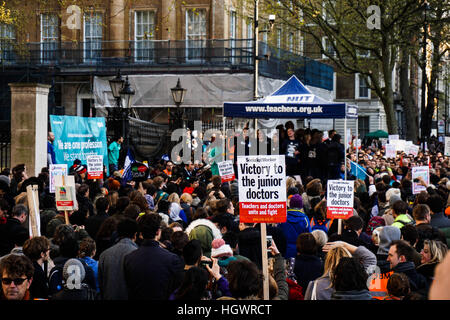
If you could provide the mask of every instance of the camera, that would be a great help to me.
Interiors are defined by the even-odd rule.
[[[206,268],[206,265],[209,265],[210,268],[212,268],[213,262],[211,261],[201,260],[201,264],[200,262],[201,266],[202,266]]]
[[[413,181],[413,182],[418,183],[419,183],[419,179],[417,178],[416,177]]]
[[[266,238],[267,246],[268,249],[272,244],[272,236],[268,235]],[[270,249],[267,250],[270,251]]]

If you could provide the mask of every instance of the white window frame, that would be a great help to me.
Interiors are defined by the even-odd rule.
[[[59,23],[57,14],[48,13],[44,13],[40,15],[40,29],[41,55],[40,53],[41,62],[44,63],[50,62],[56,60],[55,54],[57,49],[57,45],[59,38],[59,29],[58,31]],[[56,33],[51,35],[46,35],[45,28],[51,28],[53,26]],[[52,26],[52,25],[48,24],[49,19],[43,19],[46,17],[51,17],[56,18],[56,24]],[[49,43],[54,45],[50,45],[48,48]]]
[[[199,9],[195,8],[187,8],[185,15],[185,21],[186,55],[186,61],[191,62],[198,62],[202,60],[203,54],[198,55],[193,57],[194,58],[189,58],[190,50],[204,50],[206,45],[207,31],[207,25],[206,27],[207,19],[207,13],[206,9],[202,8]],[[199,12],[200,11],[204,12],[204,29],[204,33],[194,33],[190,34],[188,33],[189,27],[189,13],[193,11],[195,15],[195,11]],[[197,40],[196,43],[204,44],[203,47],[199,46],[191,48],[189,46],[190,37],[199,37],[202,39]],[[194,40],[196,39],[191,39],[191,41]],[[198,41],[202,40],[205,42]]]
[[[355,99],[359,99],[360,100],[362,99],[367,100],[371,99],[371,90],[369,85],[367,83],[367,87],[368,95],[366,96],[360,96],[360,77],[362,77],[361,74],[357,73],[355,75]]]
[[[14,62],[10,60],[14,57],[10,57],[10,54],[14,56],[13,47],[13,43],[16,38],[15,33],[15,31],[12,25],[2,24],[0,24],[0,61],[4,64],[3,60],[6,59],[6,63],[9,63]]]
[[[96,61],[96,59],[102,56],[101,52],[102,48],[103,34],[103,14],[100,12],[96,12],[92,13],[88,12],[83,16],[83,56],[84,62],[92,62]],[[89,21],[85,18],[89,15],[94,15],[98,17],[100,17],[100,22],[98,27],[100,28],[101,32],[101,36],[93,36],[89,35],[89,39],[98,39],[98,40],[100,44],[100,48],[86,48],[87,39],[88,39],[86,32],[86,23]],[[89,50],[100,50],[100,54],[99,55],[94,57],[90,56],[87,56],[88,49]],[[95,41],[91,41],[94,42],[95,44]]]
[[[247,62],[248,64],[252,64],[253,58],[252,59],[253,53],[253,41],[254,37],[253,35],[254,31],[253,24],[253,18],[248,17],[246,21],[246,33],[247,31],[246,38],[248,39],[247,41],[247,45],[246,45],[248,53],[246,54],[250,54],[251,52],[251,58],[250,56]]]
[[[322,17],[324,21],[331,25],[336,23],[334,19],[327,16],[327,11],[325,7],[325,3],[327,4],[331,4],[330,1],[324,0],[326,1],[322,1]],[[334,5],[336,5],[336,1],[334,1]]]
[[[237,52],[236,48],[236,44],[237,26],[237,16],[236,11],[233,7],[229,12],[229,33],[231,53],[231,60],[233,64],[236,63],[237,58],[236,57]]]
[[[330,41],[328,37],[327,36],[323,36],[322,39],[322,46],[325,50],[326,52],[327,50],[327,46],[326,44],[327,40]],[[323,54],[322,55],[322,59],[329,59],[329,57],[327,55]],[[333,46],[333,52],[334,52],[333,56],[336,56],[336,52]]]
[[[302,56],[304,56],[304,38],[301,34],[301,32],[298,32],[298,54]]]
[[[294,34],[293,32],[289,32],[288,37],[288,49],[292,54],[294,51]]]
[[[136,62],[149,62],[154,60],[154,43],[153,41],[155,37],[154,33],[155,31],[156,14],[154,10],[136,10],[134,16],[134,58]],[[146,25],[138,20],[138,16],[142,14],[148,14],[148,21]],[[138,34],[139,29],[138,24],[142,25],[148,29],[142,34]],[[149,50],[149,55],[142,55],[141,52],[147,49]],[[144,48],[138,48],[142,44]],[[143,38],[147,35],[147,39]]]

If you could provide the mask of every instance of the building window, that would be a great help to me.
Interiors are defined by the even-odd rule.
[[[325,52],[329,54],[328,55],[335,56],[336,53],[332,42],[330,41],[328,37],[322,37],[322,46]],[[328,59],[328,56],[325,54],[323,54],[322,57],[324,59]]]
[[[281,46],[282,34],[282,30],[283,29],[279,28],[277,30],[277,57],[280,58],[281,54]]]
[[[235,48],[236,48],[236,31],[237,27],[236,18],[236,11],[232,10],[230,12],[230,22],[229,27],[230,25],[229,35],[230,39],[231,57],[232,63],[236,63],[236,58],[237,52]]]
[[[249,18],[247,20],[247,48],[246,55],[248,56],[247,61],[248,64],[252,64],[253,58],[253,19]]]
[[[288,50],[291,52],[295,51],[294,50],[294,35],[291,31],[288,36]]]
[[[304,55],[304,39],[301,35],[299,31],[298,42],[298,54],[302,56]]]
[[[58,16],[55,14],[41,14],[41,58],[42,62],[48,62],[56,60],[57,47],[59,38],[58,27]]]
[[[91,62],[97,60],[101,58],[102,44],[103,33],[102,20],[102,13],[87,13],[84,17],[84,58],[86,62]]]
[[[364,139],[365,135],[369,133],[370,132],[369,123],[369,116],[358,116],[358,131],[359,137],[361,140]]]
[[[327,22],[329,24],[334,24],[335,22],[333,13],[337,11],[335,11],[336,1],[334,0],[324,0],[326,1],[322,1],[322,14],[323,20]]]
[[[357,74],[355,78],[356,78],[355,88],[356,88],[355,92],[357,93],[356,98],[357,99],[370,99],[370,90],[368,85],[363,76],[359,74]]]
[[[15,31],[12,25],[0,24],[0,58],[2,63],[4,63],[13,62],[14,58],[14,50],[13,46],[15,38]]]
[[[144,62],[145,61],[150,61],[154,59],[154,45],[155,19],[155,15],[154,11],[135,11],[135,55],[136,61]]]
[[[187,60],[199,60],[203,58],[204,54],[204,50],[206,46],[206,10],[202,9],[186,9],[186,30],[187,52]]]

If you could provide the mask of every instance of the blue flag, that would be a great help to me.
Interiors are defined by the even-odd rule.
[[[364,181],[366,177],[366,169],[359,165],[353,162],[351,162],[351,168],[350,173],[358,179],[360,179]]]
[[[124,185],[129,181],[132,179],[131,170],[131,166],[135,161],[134,157],[131,151],[131,148],[129,148],[127,152],[127,154],[124,165],[124,169],[122,179],[122,185]]]

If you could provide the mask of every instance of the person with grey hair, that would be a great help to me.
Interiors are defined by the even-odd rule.
[[[0,230],[0,256],[6,255],[11,252],[15,245],[14,243],[15,235],[25,232],[28,232],[28,229],[23,226],[23,223],[27,220],[28,214],[28,208],[22,204],[18,204],[13,207],[10,217],[7,220],[6,224],[4,224]]]
[[[317,229],[311,232],[314,237],[316,241],[317,249],[317,254],[324,262],[326,254],[326,253],[322,251],[323,246],[328,242],[328,237],[326,233],[323,230]]]

